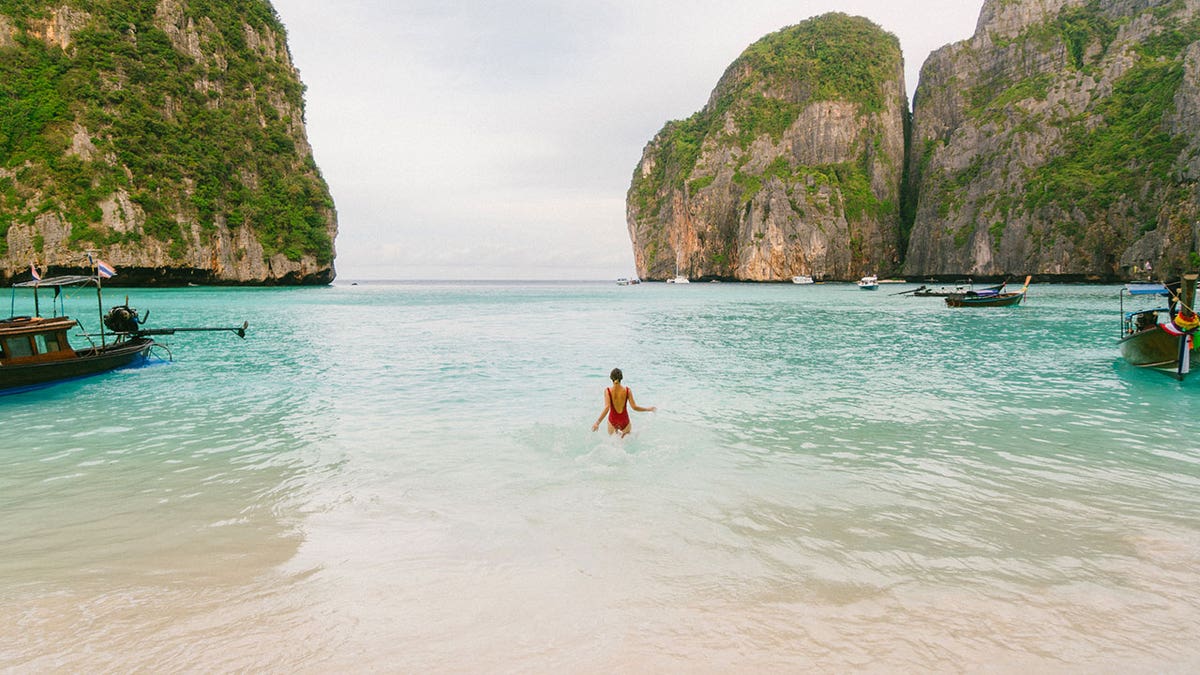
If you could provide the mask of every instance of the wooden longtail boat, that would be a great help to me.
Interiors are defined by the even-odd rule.
[[[1014,292],[984,291],[971,291],[966,293],[949,295],[945,299],[947,305],[951,307],[1003,307],[1019,305],[1025,298],[1027,290],[1031,280],[1031,276],[1027,276],[1021,290]]]
[[[970,282],[966,282],[952,287],[945,287],[931,288],[923,285],[915,290],[908,292],[914,297],[948,297],[954,295],[965,295],[973,292],[978,295],[996,294],[1002,292],[1006,285],[1005,283],[985,287],[977,289]]]
[[[71,347],[67,339],[67,331],[78,325],[75,320],[67,318],[15,317],[0,320],[0,390],[25,388],[52,382],[89,376],[127,366],[137,360],[144,358],[155,343],[150,337],[130,338],[109,344],[76,350]]]
[[[1120,345],[1123,358],[1132,365],[1157,369],[1182,381],[1189,373],[1192,359],[1198,356],[1195,334],[1200,327],[1200,320],[1194,310],[1197,274],[1185,274],[1179,284],[1170,286],[1162,284],[1127,284],[1121,293],[1122,323]],[[1168,306],[1128,312],[1124,312],[1124,297],[1127,293],[1131,296],[1148,296],[1169,298]]]
[[[247,324],[232,328],[184,328],[142,329],[143,319],[138,320],[137,311],[126,304],[111,309],[99,318],[100,333],[82,333],[91,344],[87,348],[74,349],[68,339],[68,331],[80,325],[78,321],[59,313],[56,305],[50,317],[42,317],[38,293],[41,288],[53,288],[56,302],[61,302],[63,287],[95,285],[97,294],[97,306],[102,313],[101,276],[63,276],[14,284],[14,308],[16,288],[33,288],[35,313],[30,316],[13,316],[0,320],[0,395],[107,372],[132,365],[145,359],[153,347],[158,346],[151,336],[172,334],[183,331],[231,331],[244,338]]]

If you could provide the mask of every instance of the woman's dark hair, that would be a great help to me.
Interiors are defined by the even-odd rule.
[[[621,381],[623,377],[622,371],[618,368],[614,368],[610,374],[610,379],[613,381]]]

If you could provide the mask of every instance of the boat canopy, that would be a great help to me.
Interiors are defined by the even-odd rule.
[[[1125,285],[1125,290],[1131,295],[1157,295],[1166,296],[1170,294],[1166,286],[1160,283],[1130,283]]]
[[[72,275],[60,276],[39,280],[34,280],[12,284],[14,288],[60,287],[67,286],[84,285],[98,282],[98,278],[94,276]]]

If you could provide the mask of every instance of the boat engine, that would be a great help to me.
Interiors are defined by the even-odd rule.
[[[112,331],[120,333],[136,333],[140,330],[139,326],[146,320],[139,320],[137,310],[126,305],[112,307],[103,318],[104,325]]]

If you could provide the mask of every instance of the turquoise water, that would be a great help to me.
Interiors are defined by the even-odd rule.
[[[1200,377],[1182,384],[1119,361],[1117,286],[1033,286],[1026,306],[1009,309],[948,309],[941,300],[892,295],[913,285],[863,292],[851,285],[646,284],[630,287],[596,283],[368,283],[316,289],[188,289],[127,291],[152,326],[252,323],[245,342],[225,333],[164,337],[174,359],[0,400],[0,670],[509,671],[949,671],[1186,672],[1200,666]],[[633,413],[633,434],[624,441],[591,431],[613,366],[652,414]],[[86,318],[94,306],[84,298],[67,305]]]

